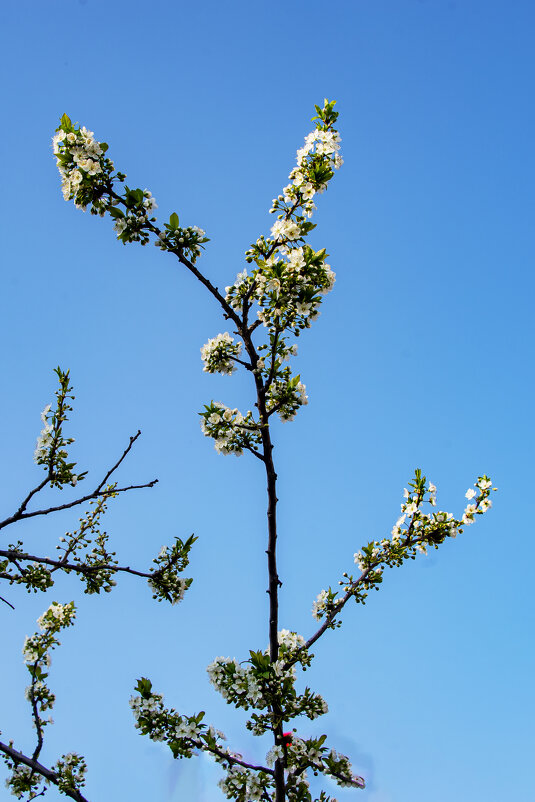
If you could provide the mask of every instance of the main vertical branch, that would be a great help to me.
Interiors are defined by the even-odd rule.
[[[269,643],[270,659],[273,664],[277,661],[279,649],[278,636],[278,593],[281,583],[278,576],[276,547],[277,543],[277,525],[276,508],[277,504],[276,485],[277,477],[273,460],[273,445],[271,439],[266,401],[266,387],[256,369],[259,358],[244,320],[243,325],[238,328],[243,338],[244,344],[252,365],[257,397],[257,405],[261,427],[263,458],[266,470],[268,503],[267,507],[268,541],[267,551],[269,610]],[[285,802],[285,781],[283,760],[277,759],[274,766],[275,782],[275,802]],[[281,745],[283,741],[282,710],[279,703],[274,701],[271,710],[273,717],[273,732],[275,745]]]
[[[280,582],[277,570],[276,548],[277,540],[277,528],[276,507],[277,503],[276,488],[277,475],[275,471],[272,454],[273,447],[270,435],[269,426],[265,425],[262,431],[262,438],[267,480],[268,505],[267,510],[268,532],[268,546],[267,550],[268,568],[269,624],[269,636],[270,658],[272,663],[277,662],[279,649],[278,638],[278,593]],[[283,763],[280,759],[275,762],[275,802],[285,802],[285,783]],[[282,712],[278,703],[273,703],[272,710],[274,721],[273,731],[275,743],[280,745],[283,741]]]

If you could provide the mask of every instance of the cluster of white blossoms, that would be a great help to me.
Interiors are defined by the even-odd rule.
[[[293,248],[286,256],[275,252],[263,259],[257,258],[258,268],[253,270],[249,276],[246,270],[239,274],[233,285],[226,287],[226,301],[237,311],[241,311],[246,299],[250,302],[254,300],[258,304],[257,316],[266,328],[280,332],[286,330],[297,334],[302,330],[310,327],[312,321],[319,316],[319,308],[323,297],[334,288],[335,274],[326,262],[326,253],[324,249],[315,252],[308,244]]]
[[[87,177],[98,175],[104,171],[101,162],[101,158],[107,149],[106,145],[95,140],[93,132],[84,127],[67,131],[60,127],[53,137],[53,151],[56,156],[57,164],[62,180],[62,190],[65,201],[76,197],[80,186]]]
[[[41,795],[45,787],[46,780],[31,768],[22,763],[16,763],[4,755],[4,759],[11,772],[10,776],[6,779],[5,784],[8,790],[18,799],[22,799],[24,793],[28,793],[28,799],[33,799]]]
[[[362,574],[357,580],[345,572],[339,584],[344,586],[345,593],[353,596],[357,602],[364,603],[369,589],[373,588],[377,590],[385,567],[399,566],[407,559],[413,559],[418,552],[425,554],[429,547],[438,548],[447,537],[454,538],[463,531],[462,526],[473,521],[473,516],[483,514],[491,507],[490,492],[495,489],[487,476],[479,477],[475,485],[476,490],[469,489],[466,495],[469,500],[474,499],[475,503],[468,505],[461,519],[456,519],[452,513],[441,511],[427,513],[423,511],[422,505],[425,501],[435,508],[436,504],[436,487],[431,483],[427,485],[425,476],[417,469],[414,482],[410,484],[410,489],[404,489],[404,501],[401,506],[401,514],[393,527],[391,539],[384,538],[380,541],[372,541],[353,556],[356,563]],[[333,594],[331,602],[336,600]]]
[[[231,658],[218,657],[206,668],[211,683],[227,702],[247,710],[251,707],[258,709],[264,709],[267,705],[267,701],[262,695],[262,690],[254,669],[252,666],[241,665],[237,660]]]
[[[133,713],[135,721],[135,728],[142,729],[147,722],[151,722],[148,732],[152,741],[162,741],[166,740],[167,732],[167,722],[163,702],[163,695],[155,693],[151,693],[149,697],[137,696],[131,696],[129,703]]]
[[[285,373],[285,368],[281,374],[270,385],[268,391],[267,409],[269,413],[276,411],[283,423],[294,419],[300,407],[308,404],[308,397],[306,393],[306,387],[300,380],[300,375],[289,379],[289,368],[287,376]]]
[[[322,590],[313,604],[312,613],[317,620],[328,616],[330,629],[340,625],[336,617],[348,599],[353,597],[357,603],[365,603],[370,588],[377,590],[382,580],[385,567],[401,566],[406,559],[414,559],[418,552],[425,554],[429,547],[438,548],[448,537],[453,538],[463,531],[462,526],[471,523],[476,515],[484,514],[492,505],[489,495],[494,488],[488,476],[479,477],[473,488],[467,490],[466,497],[469,501],[461,519],[456,519],[452,513],[442,511],[424,512],[422,505],[427,502],[431,507],[436,507],[436,486],[425,479],[420,470],[416,470],[414,479],[404,491],[404,500],[401,506],[401,514],[394,525],[390,539],[385,537],[380,541],[372,541],[354,554],[354,560],[362,574],[356,578],[345,572],[339,583],[346,595],[340,599],[338,591]]]
[[[462,519],[462,523],[466,525],[472,524],[475,519],[475,515],[485,513],[492,505],[492,501],[488,496],[480,498],[481,492],[490,491],[492,484],[490,480],[486,477],[480,477],[474,488],[469,488],[466,493],[465,496],[469,502],[475,499],[475,503],[468,503],[464,511]]]
[[[67,115],[63,115],[60,125],[53,137],[53,150],[62,182],[62,193],[66,201],[73,199],[77,208],[84,210],[92,203],[92,212],[102,215],[106,212],[107,202],[102,198],[114,167],[113,163],[105,155],[108,148],[107,144],[96,140],[92,131],[82,127],[74,126]]]
[[[48,609],[37,620],[41,632],[26,638],[23,648],[23,657],[31,677],[31,684],[26,688],[25,696],[32,706],[33,724],[38,732],[39,742],[33,756],[35,761],[41,750],[44,727],[53,722],[51,717],[44,719],[41,714],[54,706],[55,696],[46,684],[47,670],[51,662],[49,651],[59,644],[56,634],[62,629],[72,625],[76,614],[74,603],[62,604],[53,601]],[[29,769],[15,758],[4,755],[4,759],[12,774],[6,781],[6,785],[13,795],[20,799],[27,792],[29,800],[44,794],[47,784],[54,782],[60,790],[75,791],[83,784],[86,766],[83,758],[73,753],[62,756],[51,769],[55,776],[44,777],[33,769]]]
[[[293,735],[287,747],[286,761],[290,776],[299,776],[302,770],[310,767],[315,772],[319,771],[332,777],[340,787],[348,787],[365,788],[364,778],[353,774],[353,769],[348,757],[324,745],[326,737],[303,739]]]
[[[76,614],[74,602],[63,605],[54,601],[37,622],[42,630],[42,634],[37,633],[26,637],[23,649],[24,661],[28,667],[38,666],[49,666],[52,661],[47,651],[60,643],[54,636],[60,629],[73,625]]]
[[[194,263],[200,255],[205,243],[209,241],[204,230],[196,225],[183,228],[178,226],[178,218],[175,212],[170,218],[170,223],[165,225],[165,231],[159,232],[154,244],[163,251],[168,251],[177,252],[189,258]]]
[[[211,725],[203,724],[204,712],[189,716],[180,714],[173,708],[165,708],[163,700],[163,695],[153,692],[151,680],[140,678],[136,687],[139,695],[131,697],[130,704],[134,715],[136,728],[140,730],[141,734],[148,735],[151,740],[163,742],[167,742],[175,758],[181,757],[190,758],[198,750],[203,750],[210,754],[217,762],[226,766],[238,757],[224,745],[225,735]]]
[[[293,653],[301,649],[305,646],[305,641],[304,637],[293,631],[285,629],[278,632],[278,637],[279,651],[283,654]]]
[[[320,620],[331,612],[336,598],[336,593],[329,588],[328,590],[322,590],[318,595],[312,606],[312,614],[315,619],[319,621]]]
[[[76,753],[67,753],[60,758],[55,765],[54,768],[58,776],[58,780],[57,784],[60,791],[66,792],[78,790],[85,785],[85,776],[87,772],[87,765],[84,758]]]
[[[76,615],[74,601],[64,605],[56,602],[52,602],[48,609],[37,619],[37,623],[43,632],[57,631],[61,628],[71,625]]]
[[[307,651],[304,638],[296,633],[283,629],[279,634],[279,649],[278,658],[275,662],[271,661],[269,647],[260,652],[250,652],[250,659],[245,663],[240,663],[235,659],[224,657],[217,657],[207,668],[210,681],[227,702],[238,708],[260,710],[268,710],[264,713],[253,713],[246,724],[247,728],[257,735],[273,730],[277,722],[273,710],[278,708],[283,721],[289,721],[299,716],[305,716],[311,720],[328,712],[327,702],[318,694],[312,692],[307,686],[303,693],[297,693],[294,687],[296,676],[296,664],[300,664],[304,669],[310,665],[312,656]]]
[[[228,332],[224,332],[209,340],[201,349],[201,357],[204,364],[203,371],[210,373],[232,374],[237,368],[234,358],[240,355],[242,346],[241,342],[234,343],[234,339]]]
[[[232,799],[247,800],[247,802],[255,802],[266,797],[266,790],[273,785],[273,778],[263,772],[258,773],[252,770],[243,767],[239,765],[231,765],[226,770],[226,777],[217,782],[219,787],[228,799]]]
[[[43,428],[38,437],[34,454],[34,461],[39,465],[48,462],[49,451],[53,441],[53,428],[48,419],[51,408],[51,404],[48,404],[41,413],[41,419],[43,424]]]
[[[40,414],[43,427],[37,440],[34,456],[34,461],[48,472],[51,487],[62,487],[67,484],[75,485],[86,476],[86,471],[77,475],[73,470],[76,463],[68,461],[67,447],[74,442],[74,438],[64,438],[62,426],[68,419],[68,413],[73,410],[68,401],[73,398],[68,371],[64,372],[59,367],[54,370],[58,377],[60,386],[56,393],[56,405],[53,411],[49,403]]]
[[[307,217],[311,216],[315,208],[313,200],[315,194],[324,192],[327,187],[328,180],[332,177],[329,168],[338,169],[343,164],[343,160],[339,153],[341,138],[337,130],[328,130],[317,128],[306,136],[304,146],[297,151],[297,165],[291,172],[289,176],[292,183],[284,187],[281,195],[273,201],[272,212],[279,210],[282,201],[289,206],[297,205],[302,207],[303,215]],[[276,239],[281,238],[295,239],[295,236],[289,236],[275,224],[272,229],[272,236]],[[318,164],[323,168],[321,172],[317,170]]]
[[[455,538],[462,530],[462,524],[471,523],[475,514],[482,514],[490,508],[492,501],[488,498],[492,485],[488,477],[480,477],[475,484],[475,489],[467,490],[466,497],[470,500],[475,498],[475,503],[467,506],[461,519],[456,519],[451,512],[440,511],[429,513],[423,512],[422,505],[425,501],[435,508],[436,504],[436,486],[431,483],[426,487],[416,484],[412,485],[412,490],[404,489],[404,500],[401,506],[401,514],[392,528],[391,540],[384,539],[380,542],[375,542],[361,552],[355,553],[355,561],[361,570],[365,571],[372,563],[387,562],[397,549],[408,547],[413,555],[415,550],[425,554],[429,546],[437,547],[447,537]]]
[[[261,434],[260,429],[253,417],[252,411],[249,410],[245,416],[236,408],[232,409],[220,402],[212,401],[209,405],[205,405],[205,411],[201,413],[201,429],[204,435],[214,439],[216,451],[222,455],[233,454],[237,456],[243,455],[243,448],[256,452],[256,447],[261,441]]]
[[[149,237],[146,228],[149,221],[156,219],[150,216],[157,207],[157,203],[149,190],[131,190],[126,186],[125,191],[126,210],[124,213],[115,206],[111,206],[107,209],[115,220],[114,228],[117,234],[117,238],[125,244],[131,242],[139,242],[144,245],[148,242]]]
[[[24,795],[28,793],[27,799],[31,800],[45,794],[47,788],[53,781],[51,777],[45,777],[31,768],[4,755],[4,759],[12,775],[5,781],[6,786],[17,799],[22,799]],[[84,758],[76,753],[63,754],[51,768],[56,775],[55,784],[59,790],[70,796],[84,786],[87,766]]]
[[[171,547],[163,545],[157,557],[152,560],[154,565],[151,569],[152,576],[148,581],[149,586],[153,592],[153,598],[159,601],[166,600],[174,605],[182,601],[187,590],[193,582],[193,578],[183,578],[179,576],[189,563],[189,552],[197,538],[192,535],[185,542],[176,537],[174,543]]]

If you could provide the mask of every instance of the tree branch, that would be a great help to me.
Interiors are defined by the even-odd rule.
[[[148,483],[120,488],[114,488],[113,491],[102,490],[104,485],[110,477],[121,464],[140,435],[141,431],[139,429],[136,435],[130,437],[130,442],[115,465],[108,471],[102,481],[100,482],[95,491],[80,498],[64,504],[55,506],[45,509],[29,512],[25,512],[26,507],[31,497],[44,488],[49,481],[49,477],[41,482],[35,489],[30,492],[17,511],[11,516],[0,522],[0,529],[18,521],[37,516],[48,514],[77,506],[85,502],[112,493],[120,493],[135,489],[140,489],[153,487],[158,481],[157,478]]]
[[[59,783],[59,775],[54,771],[46,767],[37,761],[16,750],[10,745],[0,742],[0,751],[17,763],[22,763],[57,786]],[[61,791],[77,802],[90,802],[78,790],[65,788]]]
[[[101,564],[90,566],[85,565],[82,563],[72,563],[62,560],[55,560],[51,558],[38,556],[11,550],[0,550],[0,557],[4,557],[11,562],[15,562],[14,558],[29,562],[36,562],[47,565],[53,566],[53,571],[58,570],[67,570],[86,575],[104,570],[109,570],[117,573],[123,572],[149,579],[154,578],[158,573],[157,571],[148,573],[139,571],[132,569],[128,566],[119,566],[112,564]],[[13,579],[9,574],[0,574],[0,578],[9,579]],[[24,575],[24,569],[17,565],[20,572]]]

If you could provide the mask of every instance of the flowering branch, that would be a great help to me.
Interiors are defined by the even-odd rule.
[[[223,734],[202,723],[204,712],[187,717],[163,706],[163,696],[154,693],[149,679],[140,679],[131,702],[138,729],[153,740],[167,742],[175,758],[191,757],[195,751],[209,751],[226,773],[219,785],[226,797],[241,802],[255,800],[313,802],[308,788],[307,771],[329,775],[340,785],[363,789],[365,780],[353,773],[349,759],[324,745],[326,737],[304,739],[282,731],[285,724],[300,716],[313,719],[327,712],[327,702],[308,687],[297,691],[297,668],[306,670],[314,656],[308,650],[326,630],[340,626],[339,615],[351,597],[363,604],[371,588],[378,590],[385,566],[398,566],[430,546],[437,547],[490,507],[490,480],[483,476],[467,494],[469,503],[460,521],[443,512],[423,513],[422,505],[426,499],[434,507],[436,490],[418,470],[390,539],[371,542],[354,556],[361,572],[357,578],[345,573],[340,583],[344,595],[330,589],[321,591],[313,606],[314,617],[324,622],[308,641],[296,633],[278,629],[280,581],[277,564],[277,475],[274,462],[271,423],[276,412],[282,422],[292,421],[301,407],[309,403],[305,386],[287,363],[298,353],[290,338],[297,337],[317,319],[323,299],[334,287],[335,275],[328,263],[325,249],[315,250],[305,241],[315,226],[311,221],[315,196],[323,192],[342,163],[334,102],[325,101],[323,107],[316,106],[315,126],[297,153],[297,161],[281,194],[273,200],[270,212],[277,215],[269,236],[260,236],[245,253],[247,266],[222,293],[195,265],[208,238],[198,226],[181,227],[176,212],[161,229],[152,213],[158,207],[150,191],[126,187],[126,174],[116,171],[107,154],[108,144],[95,140],[93,133],[63,117],[52,142],[66,199],[98,216],[111,215],[119,242],[147,244],[151,239],[157,247],[174,255],[210,293],[234,328],[210,338],[201,349],[204,372],[231,375],[241,366],[254,378],[254,409],[246,412],[212,399],[199,414],[202,434],[213,439],[218,454],[239,456],[248,451],[264,464],[267,487],[267,561],[269,608],[267,649],[253,652],[244,664],[221,656],[208,666],[209,678],[228,703],[252,712],[245,726],[257,736],[270,732],[274,743],[266,757],[267,767],[246,762],[222,746]],[[329,802],[322,790],[318,802]]]
[[[108,549],[108,534],[100,528],[101,519],[106,510],[108,500],[130,490],[154,486],[157,480],[141,485],[119,486],[108,481],[122,463],[141,433],[131,436],[128,444],[121,455],[92,492],[66,503],[39,510],[28,510],[28,505],[33,496],[47,485],[61,489],[67,484],[76,485],[87,473],[74,473],[75,462],[68,462],[67,448],[74,440],[63,435],[63,426],[72,408],[68,401],[74,399],[68,373],[56,368],[60,384],[55,411],[51,412],[51,405],[47,405],[41,414],[43,425],[33,459],[46,470],[46,478],[27,495],[14,514],[0,523],[0,529],[21,520],[41,515],[45,515],[74,507],[89,500],[89,509],[79,521],[79,529],[64,534],[56,548],[63,552],[61,558],[55,559],[27,553],[21,540],[0,551],[0,578],[12,584],[22,584],[30,591],[46,590],[54,584],[53,575],[58,570],[68,574],[72,571],[80,576],[86,584],[86,593],[109,592],[115,584],[114,575],[121,572],[147,578],[155,599],[169,601],[174,604],[181,600],[192,581],[178,576],[189,563],[188,554],[196,538],[192,536],[184,542],[178,537],[172,547],[163,547],[158,557],[153,560],[154,566],[148,573],[119,565],[113,552]]]
[[[84,758],[74,753],[63,755],[51,769],[44,766],[38,760],[43,744],[43,733],[46,726],[52,723],[52,718],[43,718],[43,713],[53,708],[55,697],[46,682],[51,661],[49,652],[60,644],[56,636],[61,629],[71,626],[74,622],[75,614],[74,602],[64,605],[53,602],[45,613],[37,620],[41,631],[26,639],[23,648],[24,660],[32,680],[26,691],[26,697],[31,706],[34,723],[37,734],[37,742],[31,758],[13,747],[13,741],[8,744],[0,742],[0,751],[11,773],[5,785],[20,799],[26,792],[29,800],[43,795],[46,790],[46,785],[51,783],[57,786],[60,791],[78,802],[87,802],[80,790],[85,783],[86,764]]]
[[[121,464],[131,449],[133,444],[141,434],[140,429],[136,434],[130,437],[129,443],[115,465],[108,471],[103,479],[92,492],[66,503],[42,509],[27,512],[27,505],[32,498],[52,481],[48,476],[28,494],[14,514],[0,522],[0,529],[22,520],[42,515],[46,515],[74,507],[97,498],[109,495],[109,485],[105,487],[109,478]],[[157,479],[142,484],[119,487],[113,486],[113,493],[118,494],[137,489],[151,488],[158,483]],[[72,485],[72,476],[68,481]],[[77,480],[83,475],[79,474]],[[43,411],[42,415],[47,414]]]
[[[12,773],[10,780],[10,787],[15,795],[21,798],[21,794],[28,790],[30,791],[29,800],[43,795],[46,789],[42,788],[39,793],[36,792],[41,784],[40,777],[60,788],[62,780],[62,773],[53,770],[13,748],[11,744],[6,744],[0,741],[0,750],[3,754],[5,762]],[[89,802],[78,789],[66,787],[61,789],[65,795],[79,802]],[[32,782],[34,790],[27,789]],[[63,755],[63,761],[70,757],[67,755]]]
[[[402,514],[392,529],[392,540],[372,541],[362,551],[355,554],[355,561],[362,570],[357,580],[345,573],[339,584],[344,586],[345,595],[336,602],[337,593],[322,590],[313,606],[313,617],[320,619],[325,616],[325,620],[319,629],[307,640],[304,648],[308,649],[328,630],[340,625],[336,618],[350,598],[363,605],[370,589],[378,590],[385,566],[400,566],[406,559],[415,559],[417,552],[425,554],[428,547],[438,548],[447,537],[454,538],[463,532],[463,527],[474,522],[474,516],[484,514],[492,505],[490,490],[496,490],[487,476],[481,476],[474,485],[475,489],[470,488],[464,496],[471,502],[475,498],[475,503],[468,503],[461,519],[455,519],[451,513],[437,512],[430,515],[423,513],[420,507],[426,498],[432,507],[436,506],[436,486],[430,483],[426,486],[426,477],[417,469],[414,482],[408,484],[412,492],[405,490],[405,501],[401,507]]]

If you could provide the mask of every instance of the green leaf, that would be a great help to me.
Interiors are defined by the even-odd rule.
[[[60,123],[61,121],[61,126],[65,131],[70,132],[72,129],[72,123],[70,119],[67,114],[64,113],[61,118]]]
[[[116,207],[110,207],[109,210],[110,215],[115,218],[123,218],[124,216],[123,212],[119,209]]]
[[[150,695],[152,687],[152,683],[149,679],[142,677],[138,681],[135,689],[143,696]]]
[[[170,227],[172,230],[176,230],[179,226],[179,218],[177,214],[176,213],[172,213],[170,217],[169,222]]]

